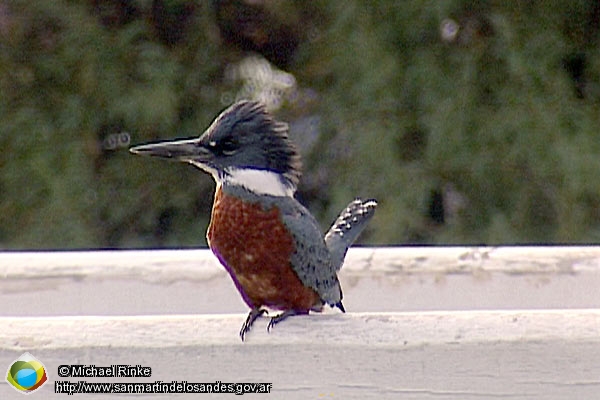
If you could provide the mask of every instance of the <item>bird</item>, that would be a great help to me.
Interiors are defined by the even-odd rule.
[[[374,215],[377,200],[356,198],[345,207],[324,235],[315,218],[295,197],[300,176],[301,162],[299,153],[289,137],[288,124],[274,118],[262,102],[241,99],[225,109],[199,137],[169,140],[139,145],[130,148],[131,153],[188,163],[210,174],[216,182],[216,186],[210,220],[206,236],[209,247],[228,273],[250,311],[239,332],[242,342],[257,318],[275,310],[282,312],[270,318],[267,331],[290,316],[307,314],[311,311],[321,312],[325,304],[345,312],[342,300],[343,295],[337,273],[341,269],[347,251]]]

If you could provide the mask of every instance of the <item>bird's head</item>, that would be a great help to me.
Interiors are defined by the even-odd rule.
[[[281,192],[288,195],[294,193],[300,174],[300,159],[298,153],[288,137],[288,124],[274,120],[261,103],[250,101],[241,101],[232,105],[221,113],[206,130],[203,134],[195,138],[167,141],[136,146],[129,149],[133,153],[186,162],[194,165],[211,174],[219,184],[238,184],[254,191],[277,195]]]

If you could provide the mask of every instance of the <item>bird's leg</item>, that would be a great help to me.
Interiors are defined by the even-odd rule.
[[[270,331],[271,328],[282,321],[291,316],[298,315],[303,315],[308,314],[308,310],[299,310],[289,309],[291,310],[287,310],[276,316],[272,317],[268,325],[267,326],[267,331],[271,332]]]
[[[239,333],[242,341],[244,341],[245,335],[248,331],[249,332],[255,320],[264,314],[268,314],[268,311],[266,309],[258,308],[253,308],[249,313]]]

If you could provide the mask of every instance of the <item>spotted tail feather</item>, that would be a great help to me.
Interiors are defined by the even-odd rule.
[[[374,214],[377,204],[376,200],[365,200],[357,199],[353,201],[342,211],[325,236],[325,241],[331,255],[332,261],[339,272],[343,264],[346,253],[348,249],[358,237]]]

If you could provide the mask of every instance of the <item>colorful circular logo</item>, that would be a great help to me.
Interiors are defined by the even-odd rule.
[[[25,394],[30,393],[40,388],[47,380],[47,375],[43,364],[29,353],[24,353],[10,366],[7,372],[6,381],[18,391]]]

